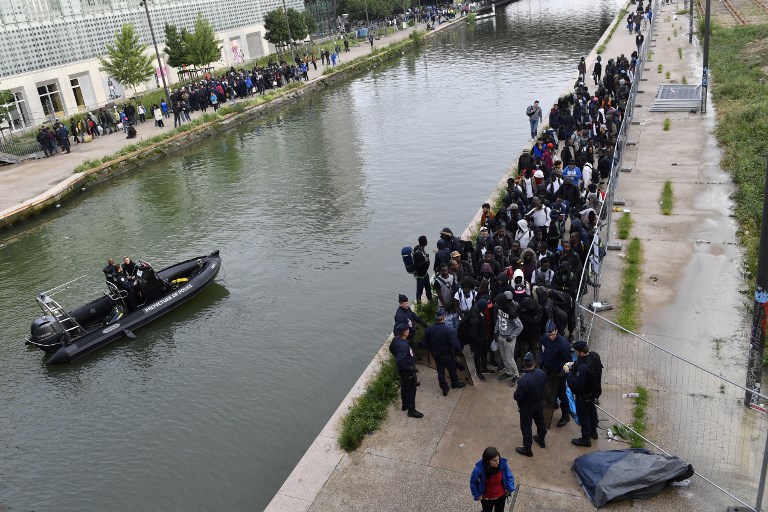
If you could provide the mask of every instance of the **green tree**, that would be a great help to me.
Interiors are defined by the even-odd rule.
[[[172,25],[166,24],[164,28],[166,41],[166,47],[164,52],[168,57],[168,64],[172,67],[181,67],[189,63],[187,55],[186,40],[188,36],[186,29],[178,30],[176,26]]]
[[[189,64],[202,67],[220,59],[221,51],[216,40],[214,32],[210,22],[199,13],[194,26],[194,32],[187,34],[185,38],[187,59]]]
[[[5,124],[9,121],[10,117],[10,108],[15,108],[12,106],[9,108],[7,105],[12,104],[14,98],[12,93],[8,90],[0,90],[0,124]]]
[[[98,59],[106,72],[124,86],[131,88],[136,92],[136,87],[151,77],[155,71],[151,57],[144,54],[147,45],[141,43],[133,25],[127,23],[122,25],[120,31],[116,33],[114,44],[106,43],[107,56]]]
[[[288,44],[288,33],[284,11],[281,7],[265,13],[264,24],[266,30],[265,39],[274,44]],[[307,24],[305,20],[305,15],[295,9],[289,8],[288,14],[291,36],[294,41],[304,40],[309,33]]]

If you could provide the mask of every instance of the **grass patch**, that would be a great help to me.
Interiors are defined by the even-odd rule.
[[[667,180],[664,184],[661,195],[661,200],[660,204],[662,215],[671,215],[673,210],[674,200],[672,185],[671,181]]]
[[[667,71],[665,75],[666,79],[670,79],[671,75],[670,71]]]
[[[663,72],[663,68],[662,64],[659,64],[657,67],[657,71],[659,74]]]
[[[683,55],[682,50],[682,48],[678,47],[677,50],[679,59],[682,59]]]
[[[640,303],[638,286],[641,274],[642,250],[642,246],[639,238],[633,238],[629,244],[626,255],[626,266],[624,270],[616,323],[628,330],[632,331],[636,331],[640,324],[639,318],[640,308]]]
[[[472,24],[476,23],[476,18],[477,20],[476,13],[472,12],[467,15],[467,23],[472,23]]]
[[[623,425],[614,424],[611,428],[618,435],[629,442],[632,448],[643,448],[645,444],[643,437],[646,437],[647,427],[647,409],[649,398],[649,392],[644,386],[638,386],[634,389],[638,396],[634,398],[635,404],[632,413],[633,419],[628,428]]]
[[[617,221],[617,225],[618,237],[624,240],[629,238],[630,231],[633,225],[633,220],[629,212],[625,212]]]
[[[673,36],[676,37],[677,37],[678,33],[677,34],[677,30],[675,27],[673,30]]]
[[[665,131],[669,131],[671,126],[671,121],[669,118],[665,118],[663,122],[663,130]]]
[[[686,85],[684,84],[688,84],[687,78],[684,75],[681,79],[681,84]]]
[[[394,358],[388,357],[379,370],[378,374],[368,384],[364,393],[355,400],[349,411],[342,421],[339,444],[342,449],[349,452],[356,450],[360,445],[367,434],[376,430],[386,420],[388,407],[392,403],[399,397],[399,378]]]
[[[612,26],[611,30],[603,43],[597,47],[596,52],[598,55],[603,53],[605,51],[607,43],[610,41],[615,31],[625,18],[628,12],[629,3],[625,7],[620,10],[617,16],[617,22]]]
[[[676,13],[678,16],[683,15],[688,15],[689,13],[689,11],[685,9],[681,9],[676,12]]]
[[[653,51],[649,51],[648,54],[648,61],[651,61],[653,58],[654,53]]]

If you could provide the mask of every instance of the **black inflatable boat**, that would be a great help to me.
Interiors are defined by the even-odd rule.
[[[44,314],[32,323],[30,335],[26,338],[26,344],[34,346],[52,355],[46,360],[49,365],[68,363],[98,349],[123,336],[134,337],[132,330],[147,324],[198,294],[214,280],[222,266],[218,250],[208,255],[181,262],[156,272],[147,262],[139,262],[137,277],[137,291],[128,297],[129,292],[119,288],[108,280],[105,295],[67,313],[51,296],[64,286],[39,295],[36,299]],[[137,308],[131,312],[127,306],[135,303]]]

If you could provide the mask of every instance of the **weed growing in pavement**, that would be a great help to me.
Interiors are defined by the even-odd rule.
[[[639,327],[640,300],[638,295],[639,291],[638,287],[641,275],[642,247],[640,240],[636,237],[629,243],[625,259],[626,265],[623,274],[623,282],[622,282],[616,322],[619,325],[630,331],[636,331]]]
[[[669,131],[671,126],[671,121],[669,118],[665,118],[664,122],[663,123],[663,130],[665,131]]]
[[[659,74],[662,73],[663,69],[662,63],[661,65],[660,63],[657,67],[657,71]]]
[[[677,50],[679,58],[680,59],[682,59],[683,54],[682,53],[682,48],[678,47]]]
[[[686,85],[684,84],[688,84],[687,78],[684,75],[681,79],[681,84]]]
[[[625,212],[622,216],[618,218],[617,223],[618,238],[624,240],[628,238],[633,224],[633,220],[629,212]]]
[[[670,79],[671,75],[671,74],[668,70],[665,75],[666,79]]]
[[[670,180],[666,180],[664,184],[662,189],[660,206],[663,215],[671,215],[673,210],[674,202],[674,197],[673,193],[672,184]]]

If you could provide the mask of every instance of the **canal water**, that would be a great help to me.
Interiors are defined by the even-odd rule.
[[[392,326],[398,293],[415,294],[415,281],[404,271],[398,250],[426,233],[432,249],[442,226],[460,232],[526,142],[529,130],[524,108],[538,98],[544,109],[569,83],[579,57],[589,52],[620,6],[620,0],[555,2],[521,0],[502,9],[496,18],[446,32],[418,51],[266,119],[246,125],[97,188],[0,238],[0,502],[15,511],[262,510],[383,342]],[[47,368],[41,352],[26,349],[21,342],[38,313],[35,294],[81,275],[87,276],[59,296],[70,307],[105,291],[101,269],[108,257],[144,258],[157,268],[220,249],[224,266],[217,283],[184,306],[137,332],[136,341],[121,341],[71,365]]]

